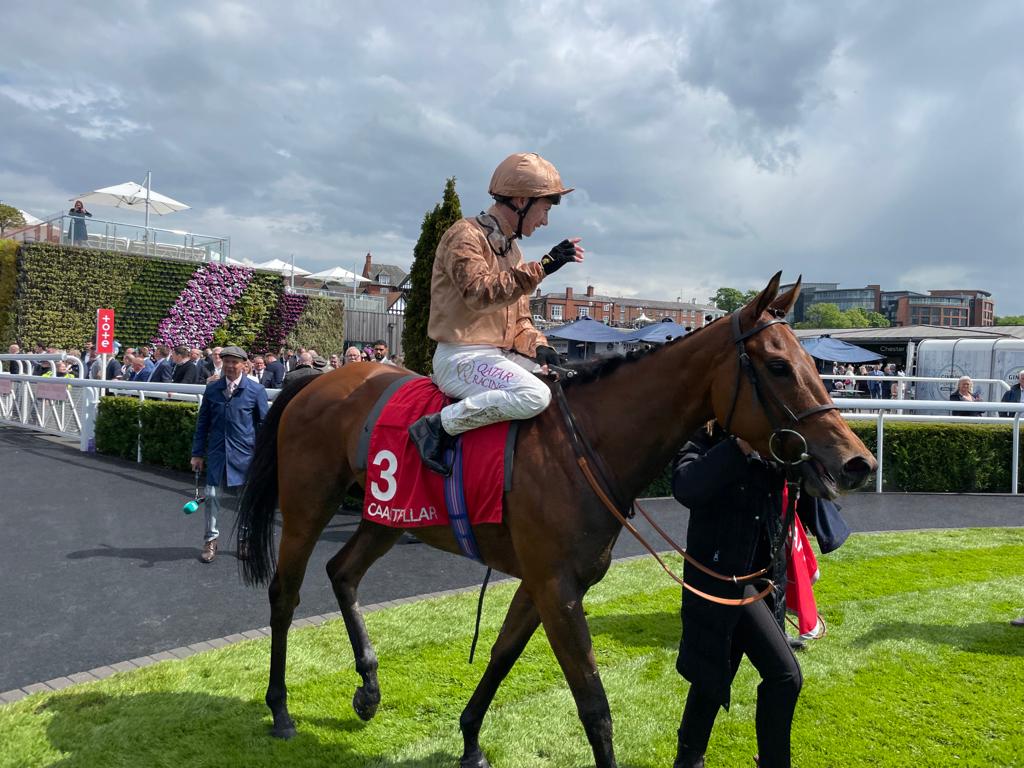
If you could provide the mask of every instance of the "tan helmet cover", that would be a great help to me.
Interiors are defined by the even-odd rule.
[[[563,195],[572,192],[574,188],[565,188],[558,172],[554,165],[535,153],[517,153],[509,156],[498,165],[493,174],[489,187],[489,194],[509,198],[519,197],[538,198],[553,195]]]

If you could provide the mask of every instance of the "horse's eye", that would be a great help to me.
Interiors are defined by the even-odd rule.
[[[786,361],[780,360],[771,360],[766,363],[766,367],[772,374],[780,377],[789,375],[790,371],[790,366]]]

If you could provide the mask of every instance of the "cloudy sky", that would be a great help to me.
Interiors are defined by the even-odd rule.
[[[423,215],[438,201],[446,178],[454,175],[466,214],[487,206],[486,185],[495,164],[512,151],[536,150],[557,164],[565,181],[578,189],[552,213],[550,226],[524,243],[527,257],[537,258],[564,236],[580,235],[588,252],[585,265],[567,267],[543,284],[546,291],[593,284],[601,294],[705,300],[719,286],[762,287],[775,269],[851,288],[877,282],[887,289],[982,288],[995,294],[997,314],[1024,314],[1024,55],[1024,3],[1007,2],[762,2],[449,2],[424,5],[386,2],[251,2],[106,0],[102,3],[25,3],[5,15],[0,64],[0,200],[41,216],[65,208],[74,194],[153,173],[153,189],[192,205],[192,210],[157,219],[156,225],[232,237],[232,256],[258,261],[292,254],[307,270],[362,263],[363,254],[408,268]],[[93,216],[136,217],[94,206]]]

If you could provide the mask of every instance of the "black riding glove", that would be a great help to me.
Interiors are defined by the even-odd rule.
[[[536,363],[540,365],[552,365],[556,366],[560,365],[560,359],[557,352],[550,346],[541,345],[537,347],[535,359]]]
[[[562,266],[575,260],[576,250],[576,246],[566,238],[551,249],[549,253],[542,257],[541,262],[543,268],[546,275],[550,275],[562,267]]]

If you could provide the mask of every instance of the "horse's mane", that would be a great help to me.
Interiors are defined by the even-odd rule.
[[[690,338],[722,319],[718,318],[708,325],[702,326],[683,336],[679,336],[661,345],[652,345],[647,348],[633,350],[624,355],[617,355],[585,361],[570,363],[564,366],[574,374],[562,377],[562,385],[564,389],[594,382],[606,377],[621,367],[649,357],[658,353],[664,349]]]

